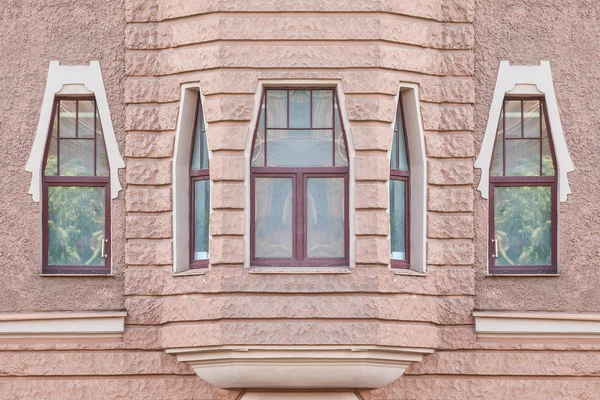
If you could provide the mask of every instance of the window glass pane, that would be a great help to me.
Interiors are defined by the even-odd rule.
[[[268,142],[267,153],[267,166],[332,166],[333,162],[332,139],[332,130],[267,130],[267,138]]]
[[[531,265],[550,265],[552,256],[551,249],[551,188],[547,186],[526,186],[522,187],[494,187],[494,218],[495,230],[494,234],[498,247],[498,257],[494,262],[496,266]]]
[[[406,260],[406,206],[405,202],[406,198],[406,185],[404,180],[390,180],[390,204],[391,244],[391,258],[397,260]]]
[[[310,128],[310,90],[289,90],[290,102],[290,128]]]
[[[60,176],[94,176],[94,139],[60,139]]]
[[[264,124],[265,112],[265,106],[263,101],[260,112],[258,126],[256,132],[252,156],[251,166],[264,166],[264,132],[265,128]]]
[[[57,176],[57,166],[58,162],[57,155],[57,129],[58,119],[54,118],[52,133],[50,140],[44,175],[49,176]]]
[[[197,117],[195,123],[195,129],[193,142],[192,159],[192,163],[191,170],[201,170],[201,156],[202,134],[202,115],[200,107],[200,101],[198,98],[198,102]]]
[[[48,265],[85,265],[96,266],[105,264],[105,260],[101,253],[103,241],[105,237],[105,187],[48,186]]]
[[[505,125],[506,137],[522,137],[521,130],[522,117],[521,108],[521,101],[505,101]]]
[[[398,169],[399,164],[398,163],[398,133],[396,129],[393,134],[393,140],[392,144],[391,153],[390,168],[393,169]],[[396,126],[397,128],[397,123]]]
[[[344,194],[345,178],[307,178],[306,211],[307,237],[307,258],[343,258],[345,254],[345,226],[344,217],[345,211]]]
[[[293,183],[293,178],[255,178],[255,257],[260,258],[293,258],[293,253]]]
[[[348,166],[348,158],[344,133],[340,119],[337,104],[335,106],[335,167],[343,167]]]
[[[535,138],[540,138],[540,101],[523,101],[524,123],[524,137]]]
[[[94,127],[95,105],[93,101],[82,101],[84,100],[78,102],[78,137],[94,138]]]
[[[549,141],[548,132],[545,120],[545,118],[542,118],[542,175],[547,176],[554,176],[555,172],[554,165],[550,148]]]
[[[539,139],[518,139],[516,140],[505,140],[506,160],[506,176],[540,176],[540,143]]]
[[[100,119],[96,109],[97,116],[96,123],[96,176],[109,176],[109,164],[106,150],[106,146],[104,138],[103,131]]]
[[[72,101],[62,100],[59,102],[60,112],[60,138],[72,138],[76,137],[76,107],[77,101]]]
[[[202,118],[201,130],[202,146],[201,168],[204,169],[208,169],[209,167],[209,161],[208,152],[207,139],[205,127],[204,123],[204,119]]]
[[[312,95],[312,104],[313,126],[315,128],[332,128],[333,96],[333,91],[329,90],[313,90]]]
[[[503,133],[503,116],[504,110],[502,110],[498,124],[494,147],[493,156],[492,155],[491,174],[493,176],[500,176],[504,175],[503,154],[504,156],[503,141],[504,140]]]
[[[287,128],[287,91],[283,90],[266,90],[267,112],[267,128]]]
[[[408,164],[408,160],[405,140],[404,126],[400,120],[399,126],[399,130],[397,133],[398,150],[399,150],[398,156],[399,168],[401,170],[409,170]],[[401,118],[400,115],[399,113],[399,118]]]
[[[196,180],[194,183],[194,236],[194,260],[208,259],[209,220],[210,210],[210,180]]]

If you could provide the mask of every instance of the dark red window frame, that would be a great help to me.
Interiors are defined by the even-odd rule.
[[[550,124],[544,98],[538,97],[519,97],[506,97],[503,101],[502,111],[503,135],[502,144],[504,148],[503,153],[503,174],[506,174],[506,140],[522,140],[523,137],[506,138],[506,116],[504,110],[507,101],[521,101],[521,130],[522,136],[524,131],[524,112],[523,101],[540,101],[540,111],[545,121],[548,137],[550,151],[554,168],[554,176],[542,176],[542,157],[540,156],[540,176],[492,176],[491,171],[493,160],[490,164],[489,193],[489,236],[488,241],[490,266],[489,267],[489,274],[557,274],[558,245],[558,235],[557,224],[558,214],[557,191],[557,165]],[[528,265],[496,266],[495,262],[497,245],[495,237],[495,203],[494,188],[499,187],[527,187],[529,186],[543,186],[551,188],[551,225],[550,229],[551,239],[551,265]],[[540,118],[540,155],[542,150],[542,123]]]
[[[405,260],[391,259],[391,267],[405,269],[410,269],[410,185],[410,156],[404,110],[402,96],[400,92],[398,104],[397,115],[401,115],[401,121],[398,122],[402,124],[407,161],[409,168],[408,170],[402,170],[393,166],[390,167],[390,180],[404,181],[405,186],[405,207],[404,211],[405,217]],[[400,141],[396,139],[396,151],[398,155],[397,159],[399,168],[400,156]],[[394,126],[394,135],[399,135],[399,131]]]
[[[191,217],[190,222],[190,243],[189,247],[190,265],[190,269],[208,268],[209,264],[209,259],[194,260],[194,256],[195,236],[195,189],[195,181],[210,180],[209,168],[194,170],[192,169],[193,155],[199,119],[203,122],[203,112],[200,92],[198,92],[197,99],[197,105],[192,134],[192,139],[190,149],[190,180],[189,185],[190,213]],[[206,134],[204,123],[201,123],[200,137],[199,165],[202,166],[203,162],[204,151],[203,146],[207,141],[202,139]],[[206,160],[206,165],[209,166],[209,160]]]
[[[42,246],[43,256],[42,273],[47,274],[109,274],[111,270],[111,220],[110,203],[111,199],[110,192],[110,167],[108,176],[60,176],[60,117],[57,122],[57,176],[46,176],[45,170],[50,147],[55,119],[59,112],[60,101],[93,101],[95,114],[94,138],[76,138],[80,140],[94,140],[94,170],[96,174],[97,158],[96,148],[98,144],[97,131],[97,104],[94,97],[65,97],[61,96],[55,98],[46,144],[43,164],[42,187]],[[101,187],[105,188],[105,227],[103,257],[106,265],[100,266],[76,265],[49,265],[49,205],[48,188],[52,186]],[[78,117],[75,122],[78,124]]]
[[[293,90],[331,90],[333,94],[332,109],[332,137],[333,167],[283,167],[251,166],[250,170],[251,188],[251,232],[250,236],[251,262],[253,266],[309,267],[326,267],[349,266],[349,166],[335,167],[335,119],[335,104],[338,104],[338,113],[340,112],[339,100],[335,88],[276,87],[264,89],[261,99],[261,104],[265,104],[264,117],[265,133],[267,125],[268,105],[266,101],[266,93],[270,90],[288,90],[287,103],[287,128],[268,128],[273,130],[280,129],[305,130],[315,129],[322,130],[330,130],[317,127],[313,128],[312,113],[312,92],[311,97],[311,119],[309,128],[293,128],[289,127],[290,117],[289,92]],[[293,258],[256,258],[255,253],[255,178],[292,178],[293,204],[293,222],[292,226],[293,242]],[[307,206],[306,202],[307,178],[344,178],[344,258],[310,258],[306,257],[307,241]],[[338,114],[344,140],[346,152],[348,152],[347,138],[340,115]],[[254,147],[260,122],[257,121],[252,144],[252,150]],[[264,150],[265,166],[267,158],[268,138],[265,134],[266,145]]]

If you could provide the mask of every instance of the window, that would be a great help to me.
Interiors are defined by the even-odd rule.
[[[348,194],[349,180],[348,154],[345,133],[342,125],[336,92],[332,89],[266,89],[262,96],[260,113],[254,137],[250,171],[251,185],[251,264],[258,266],[344,266],[349,264]]]
[[[191,209],[190,214],[192,217],[191,227],[190,254],[190,268],[197,268],[208,267],[208,260],[210,201],[210,187],[208,151],[205,126],[204,121],[200,94],[198,91],[196,111],[193,130],[191,162],[190,167],[190,175]]]
[[[43,273],[80,274],[105,274],[110,272],[110,171],[103,131],[95,98],[57,98],[54,103],[45,151],[42,183],[43,203]]]
[[[557,192],[556,161],[547,110],[543,99],[530,97],[516,98],[509,97],[504,99],[497,127],[490,169],[490,266],[490,273],[557,273]]]
[[[409,157],[407,145],[406,126],[403,108],[402,95],[399,98],[393,137],[390,161],[390,180],[389,185],[390,219],[391,263],[392,267],[403,268],[409,268],[409,215],[409,192],[410,184]]]

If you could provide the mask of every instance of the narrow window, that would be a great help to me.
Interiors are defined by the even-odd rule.
[[[191,225],[190,256],[190,268],[199,268],[208,267],[209,249],[209,227],[210,205],[210,187],[208,151],[205,126],[204,121],[200,93],[198,91],[197,100],[196,113],[194,122],[193,133],[190,172],[191,209],[190,214],[192,217]]]
[[[556,164],[552,139],[550,132],[544,100],[536,98],[505,98],[498,123],[490,171],[490,273],[500,274],[513,273],[557,273],[557,181],[555,171]]]
[[[259,266],[343,266],[349,264],[348,193],[348,156],[345,133],[341,121],[336,92],[332,89],[266,89],[263,95],[260,113],[254,138],[251,162],[251,264]]]
[[[390,204],[390,217],[391,263],[392,267],[403,268],[409,268],[409,225],[409,182],[410,178],[409,163],[409,156],[407,147],[406,126],[404,115],[402,99],[402,94],[399,98],[391,151],[390,168],[389,198]]]
[[[53,274],[105,274],[110,272],[110,170],[102,127],[94,98],[57,98],[54,103],[44,160],[43,191],[43,273]]]

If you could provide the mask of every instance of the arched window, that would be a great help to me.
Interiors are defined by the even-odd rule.
[[[402,96],[400,94],[397,108],[392,145],[390,161],[390,181],[389,186],[390,218],[391,262],[392,267],[403,268],[409,268],[409,251],[410,247],[409,242],[410,208],[409,203],[410,199],[409,195],[410,181],[409,156],[407,144],[406,127],[404,115]]]
[[[43,203],[43,273],[68,273],[81,274],[110,273],[110,171],[103,131],[94,97],[71,98],[67,97],[55,99],[45,151],[42,183]]]
[[[504,99],[497,128],[490,169],[490,243],[490,273],[555,273],[557,269],[557,192],[556,161],[544,98],[525,97],[519,98],[509,97]]]
[[[191,149],[190,178],[191,206],[190,215],[192,216],[191,220],[190,261],[190,268],[200,268],[208,266],[209,238],[210,194],[210,184],[208,151],[205,126],[204,121],[200,94],[198,91]]]
[[[259,266],[343,266],[349,264],[348,192],[349,180],[348,154],[345,134],[341,121],[335,89],[269,89],[263,93],[260,113],[254,137],[251,161],[251,264]]]

